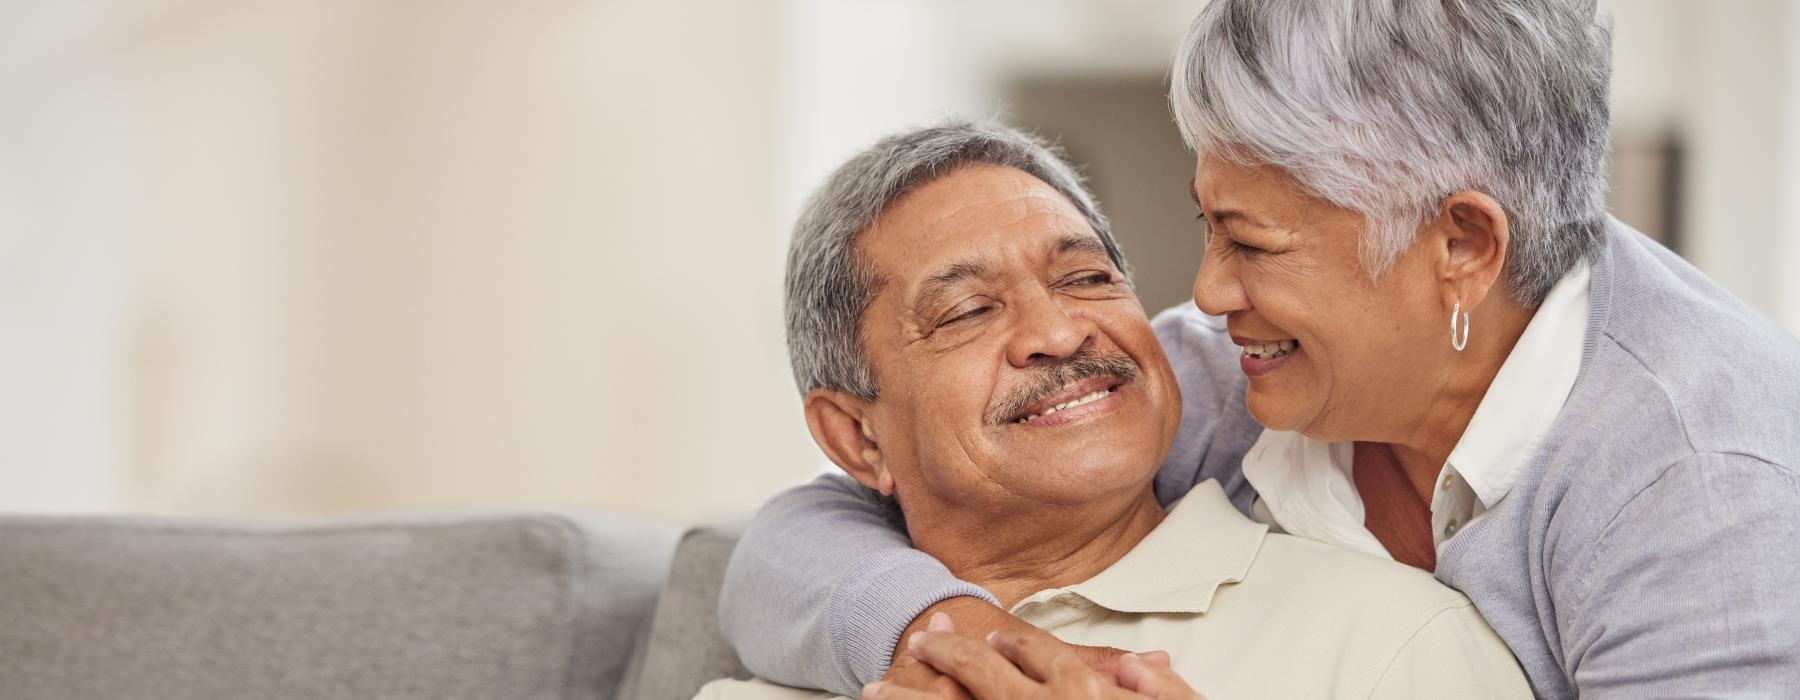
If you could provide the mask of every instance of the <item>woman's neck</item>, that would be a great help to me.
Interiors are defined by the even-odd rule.
[[[1389,439],[1370,442],[1386,442],[1408,479],[1428,502],[1433,485],[1451,453],[1462,438],[1487,392],[1535,312],[1507,300],[1487,309],[1473,320],[1483,332],[1461,352],[1457,352],[1445,362],[1435,391],[1416,404],[1411,414],[1411,428],[1391,434]]]

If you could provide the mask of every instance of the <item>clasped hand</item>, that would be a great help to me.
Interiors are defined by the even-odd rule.
[[[925,700],[929,698],[1008,700],[1015,698],[1205,700],[1169,668],[1169,656],[1163,652],[1140,654],[1067,644],[1036,628],[1000,630],[990,634],[984,640],[956,633],[949,616],[936,612],[925,631],[912,634],[886,677],[863,688],[862,700]]]

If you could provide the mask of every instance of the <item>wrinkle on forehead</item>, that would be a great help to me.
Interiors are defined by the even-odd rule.
[[[921,270],[934,270],[950,261],[953,256],[921,254],[968,247],[959,244],[972,235],[997,230],[1039,231],[1060,237],[1069,234],[1095,235],[1081,212],[1058,191],[1023,171],[998,166],[970,165],[925,185],[896,201],[872,226],[861,247],[869,260],[910,290],[923,281]],[[1000,257],[1006,253],[1005,242],[1026,242],[1024,237],[1010,237],[995,242],[998,246],[964,251],[960,257]]]
[[[1079,212],[1061,193],[1022,171],[991,166],[973,166],[935,181],[897,201],[883,217],[892,225],[918,226],[932,233],[953,235],[967,229],[959,223],[970,218],[989,219],[982,222],[985,226],[1013,227],[1026,225],[1035,218],[1072,219],[1085,223]],[[975,174],[987,175],[982,177],[968,177]]]

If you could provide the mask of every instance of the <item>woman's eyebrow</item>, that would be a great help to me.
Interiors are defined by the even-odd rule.
[[[1238,209],[1222,208],[1209,210],[1201,203],[1197,190],[1197,180],[1191,178],[1188,191],[1193,202],[1207,221],[1212,224],[1217,224],[1235,219],[1243,220],[1253,225],[1263,226],[1258,221]]]

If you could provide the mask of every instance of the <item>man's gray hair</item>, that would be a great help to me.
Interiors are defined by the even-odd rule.
[[[1203,10],[1179,49],[1173,66],[1171,102],[1182,135],[1196,153],[1280,167],[1314,195],[1364,214],[1369,222],[1362,261],[1377,278],[1411,244],[1418,230],[1452,194],[1473,189],[1493,196],[1507,211],[1512,235],[1505,277],[1515,300],[1534,308],[1563,275],[1598,246],[1604,233],[1611,63],[1611,24],[1591,0],[1214,0]]]
[[[802,394],[816,388],[841,390],[871,401],[879,394],[860,339],[861,318],[885,279],[858,256],[857,240],[891,205],[910,192],[969,164],[986,164],[1017,169],[1035,177],[1064,195],[1081,213],[1099,237],[1114,265],[1126,276],[1130,272],[1106,220],[1075,169],[1054,148],[1032,136],[995,123],[956,122],[887,137],[841,165],[811,197],[798,220],[790,248],[786,276],[786,338],[796,382]]]

